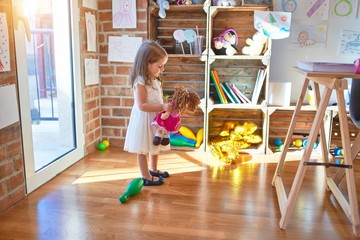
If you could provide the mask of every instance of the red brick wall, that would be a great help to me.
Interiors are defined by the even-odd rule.
[[[25,184],[21,136],[20,121],[0,130],[0,212],[24,198],[25,194]],[[9,38],[10,62],[11,70],[6,72],[0,72],[0,85],[9,84],[17,84],[15,57],[15,52],[13,27],[11,7],[11,0],[0,0],[0,13],[6,13]]]
[[[101,139],[101,129],[100,120],[101,116],[100,111],[100,84],[92,85],[85,85],[84,71],[80,71],[82,72],[83,90],[83,101],[84,99],[83,108],[84,113],[83,116],[84,125],[85,141],[85,155],[86,155],[96,150],[96,146]],[[99,20],[97,11],[91,9],[83,8],[81,3],[80,7],[80,25],[81,53],[81,68],[84,69],[84,59],[87,58],[99,59],[98,48],[96,52],[87,52],[86,36],[85,15],[86,12],[94,13],[96,21],[99,22]],[[98,22],[97,30],[99,30],[99,23]]]
[[[134,29],[112,29],[112,0],[99,0],[98,21],[98,38],[100,66],[101,90],[101,121],[102,139],[109,139],[111,146],[123,146],[125,136],[132,105],[133,105],[133,96],[129,84],[129,72],[131,67],[131,63],[108,62],[108,40],[109,36],[118,36],[127,35],[130,37],[141,37],[146,40],[147,36],[147,15],[148,1],[140,0],[136,0],[137,18],[137,27]]]

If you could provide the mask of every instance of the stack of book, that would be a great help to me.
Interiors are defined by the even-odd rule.
[[[266,69],[259,69],[257,77],[254,88],[254,91],[251,100],[243,93],[237,88],[235,84],[228,82],[221,82],[216,71],[217,70],[212,69],[210,73],[210,77],[214,84],[216,92],[220,101],[220,103],[225,104],[231,103],[240,104],[257,104],[260,94],[263,83],[267,73]]]
[[[302,70],[316,72],[353,72],[354,68],[354,64],[341,63],[331,62],[318,62],[302,61],[298,61],[297,63],[297,67]]]
[[[211,70],[210,75],[215,87],[215,89],[219,98],[220,102],[220,103],[224,104],[231,103],[235,103],[239,104],[244,103],[251,103],[250,99],[245,96],[234,84],[227,82],[220,82],[218,75],[216,71],[217,70]]]

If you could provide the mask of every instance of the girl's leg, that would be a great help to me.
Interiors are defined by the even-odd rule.
[[[158,171],[157,167],[158,163],[158,154],[155,155],[149,154],[150,162],[150,170],[154,172],[157,172]]]
[[[157,165],[158,167],[158,154],[156,155],[151,155],[151,154],[149,155],[150,161],[150,169],[151,173],[149,173],[153,176],[161,176],[162,178],[166,178],[170,176],[170,174],[166,171],[162,171],[158,170]]]
[[[142,177],[148,180],[157,181],[159,181],[159,179],[158,177],[154,177],[154,178],[150,175],[149,170],[148,163],[146,155],[142,154],[137,154],[137,160],[138,164]]]

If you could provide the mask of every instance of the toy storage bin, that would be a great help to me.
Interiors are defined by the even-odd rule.
[[[266,122],[265,115],[261,109],[220,109],[216,108],[209,112],[208,117],[208,121],[207,142],[208,148],[212,145],[218,143],[222,141],[227,141],[232,138],[229,136],[221,136],[221,132],[228,131],[232,132],[236,126],[251,126],[249,124],[253,124],[252,126],[256,126],[256,130],[252,134],[261,137],[262,141],[257,143],[251,143],[247,148],[245,143],[241,142],[243,140],[247,138],[238,139],[240,141],[233,144],[237,149],[238,152],[250,153],[255,154],[263,154],[265,150],[264,147],[265,136],[264,131],[264,123]],[[234,125],[234,127],[227,128],[229,123]],[[244,137],[246,135],[240,134]]]
[[[286,136],[289,128],[293,113],[295,107],[286,107],[282,108],[270,107],[268,109],[269,121],[268,130],[268,134],[267,153],[272,153],[281,151],[277,143],[279,138],[283,144],[285,142]],[[303,142],[306,140],[312,126],[316,112],[314,108],[310,108],[307,110],[301,110],[297,120],[289,149],[289,152],[299,151],[304,149],[304,147],[297,147],[293,144],[297,140]],[[320,151],[320,147],[316,147],[316,150]],[[314,151],[312,152],[318,152]]]

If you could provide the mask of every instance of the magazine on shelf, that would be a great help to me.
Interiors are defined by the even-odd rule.
[[[262,68],[260,69],[259,69],[257,77],[254,88],[252,97],[251,102],[256,105],[258,101],[263,84],[267,74],[267,68]]]
[[[297,63],[297,67],[302,70],[308,71],[319,72],[353,72],[354,66],[354,64],[341,63],[329,62],[318,62],[302,61],[298,61]]]

